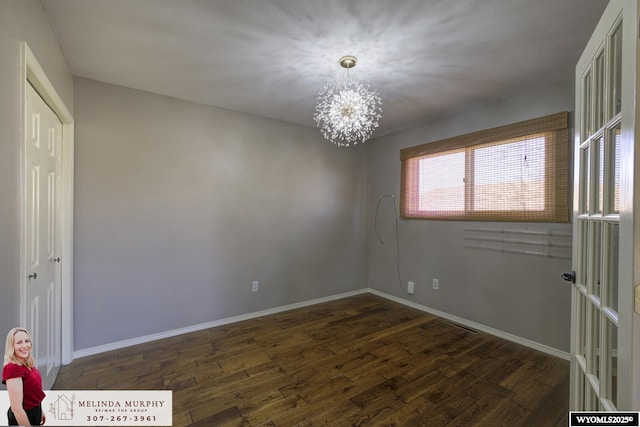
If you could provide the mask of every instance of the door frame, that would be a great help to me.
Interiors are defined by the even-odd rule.
[[[619,269],[619,282],[622,286],[619,290],[619,316],[625,320],[620,322],[619,332],[622,338],[618,340],[619,352],[620,390],[629,394],[621,399],[623,409],[640,410],[640,311],[637,307],[639,302],[634,299],[635,288],[640,285],[640,252],[637,248],[640,243],[640,172],[640,121],[638,116],[640,112],[640,104],[635,95],[640,86],[639,63],[640,56],[639,25],[639,0],[624,0],[624,18],[628,24],[623,24],[622,73],[622,118],[621,141],[622,147],[621,158],[634,160],[621,162],[620,220],[621,229],[633,230],[633,233],[620,233],[620,265],[628,267]]]
[[[74,119],[26,42],[22,41],[20,45],[21,60],[20,93],[21,112],[20,119],[21,144],[20,155],[20,216],[20,323],[26,325],[27,313],[26,288],[27,284],[26,223],[25,219],[27,202],[26,171],[27,116],[27,87],[30,83],[62,122],[62,160],[61,185],[59,197],[60,207],[60,218],[61,276],[61,362],[68,365],[73,359],[73,223],[74,181]]]
[[[640,167],[640,105],[636,99],[635,94],[640,85],[640,74],[635,72],[640,69],[639,14],[639,0],[611,0],[600,19],[612,22],[621,14],[623,20],[622,37],[622,84],[621,149],[620,220],[618,286],[618,360],[617,373],[618,385],[617,410],[640,410],[640,311],[634,310],[634,287],[640,283],[640,250],[636,249],[640,243],[640,173],[635,173]],[[575,183],[579,182],[579,147],[583,139],[579,132],[582,127],[580,110],[582,103],[580,97],[582,81],[576,74],[575,85],[574,161],[573,242],[573,269],[578,272],[578,234],[576,230],[578,211],[578,188]],[[575,343],[576,329],[575,325],[577,314],[576,297],[577,291],[574,285],[572,292],[571,356],[572,360],[571,405],[573,411],[578,407],[576,391],[579,387],[578,379],[573,365],[576,352]],[[602,27],[594,33],[585,47],[594,51],[606,37],[607,28]],[[575,69],[587,70],[583,60],[592,60],[580,57]]]

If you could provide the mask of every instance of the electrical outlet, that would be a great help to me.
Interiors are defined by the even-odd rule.
[[[434,290],[438,290],[439,288],[439,280],[435,278],[433,280],[433,288]]]
[[[409,294],[414,294],[414,282],[410,281],[409,280],[407,289]]]
[[[253,281],[252,284],[252,292],[258,292],[259,290],[259,281]]]

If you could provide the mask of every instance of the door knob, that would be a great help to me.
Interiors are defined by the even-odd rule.
[[[61,259],[60,257],[56,257],[58,258],[54,258],[53,261],[59,263],[60,263]]]
[[[570,273],[562,273],[562,279],[566,281],[571,282],[575,284],[576,280],[576,275],[575,271],[571,271]]]
[[[31,274],[28,276],[29,280],[32,279],[36,279],[37,277],[37,273],[33,272],[35,273]]]

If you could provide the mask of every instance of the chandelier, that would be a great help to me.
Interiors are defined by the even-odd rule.
[[[338,79],[326,84],[320,92],[317,100],[316,111],[314,118],[322,133],[326,139],[339,146],[349,146],[364,142],[371,137],[372,133],[378,126],[378,122],[381,117],[381,100],[377,91],[370,89],[369,83],[359,81],[349,76],[349,69],[355,67],[357,60],[355,56],[344,56],[338,61],[342,67],[347,69],[346,78]]]

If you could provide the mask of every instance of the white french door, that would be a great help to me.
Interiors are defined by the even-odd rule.
[[[611,0],[576,67],[576,102],[575,106],[573,251],[574,283],[572,291],[571,410],[638,410],[638,369],[640,363],[634,355],[634,348],[640,341],[633,327],[639,321],[633,310],[636,256],[634,230],[640,223],[635,216],[640,214],[633,206],[639,192],[635,185],[634,170],[636,107],[635,103],[637,30],[637,0]]]
[[[26,328],[32,333],[33,345],[33,355],[43,380],[43,385],[46,390],[53,385],[61,362],[61,271],[60,208],[59,197],[61,182],[62,123],[31,85],[27,85],[26,102],[26,135],[25,160],[26,182],[26,270],[28,275],[26,285],[26,298],[27,305]]]

